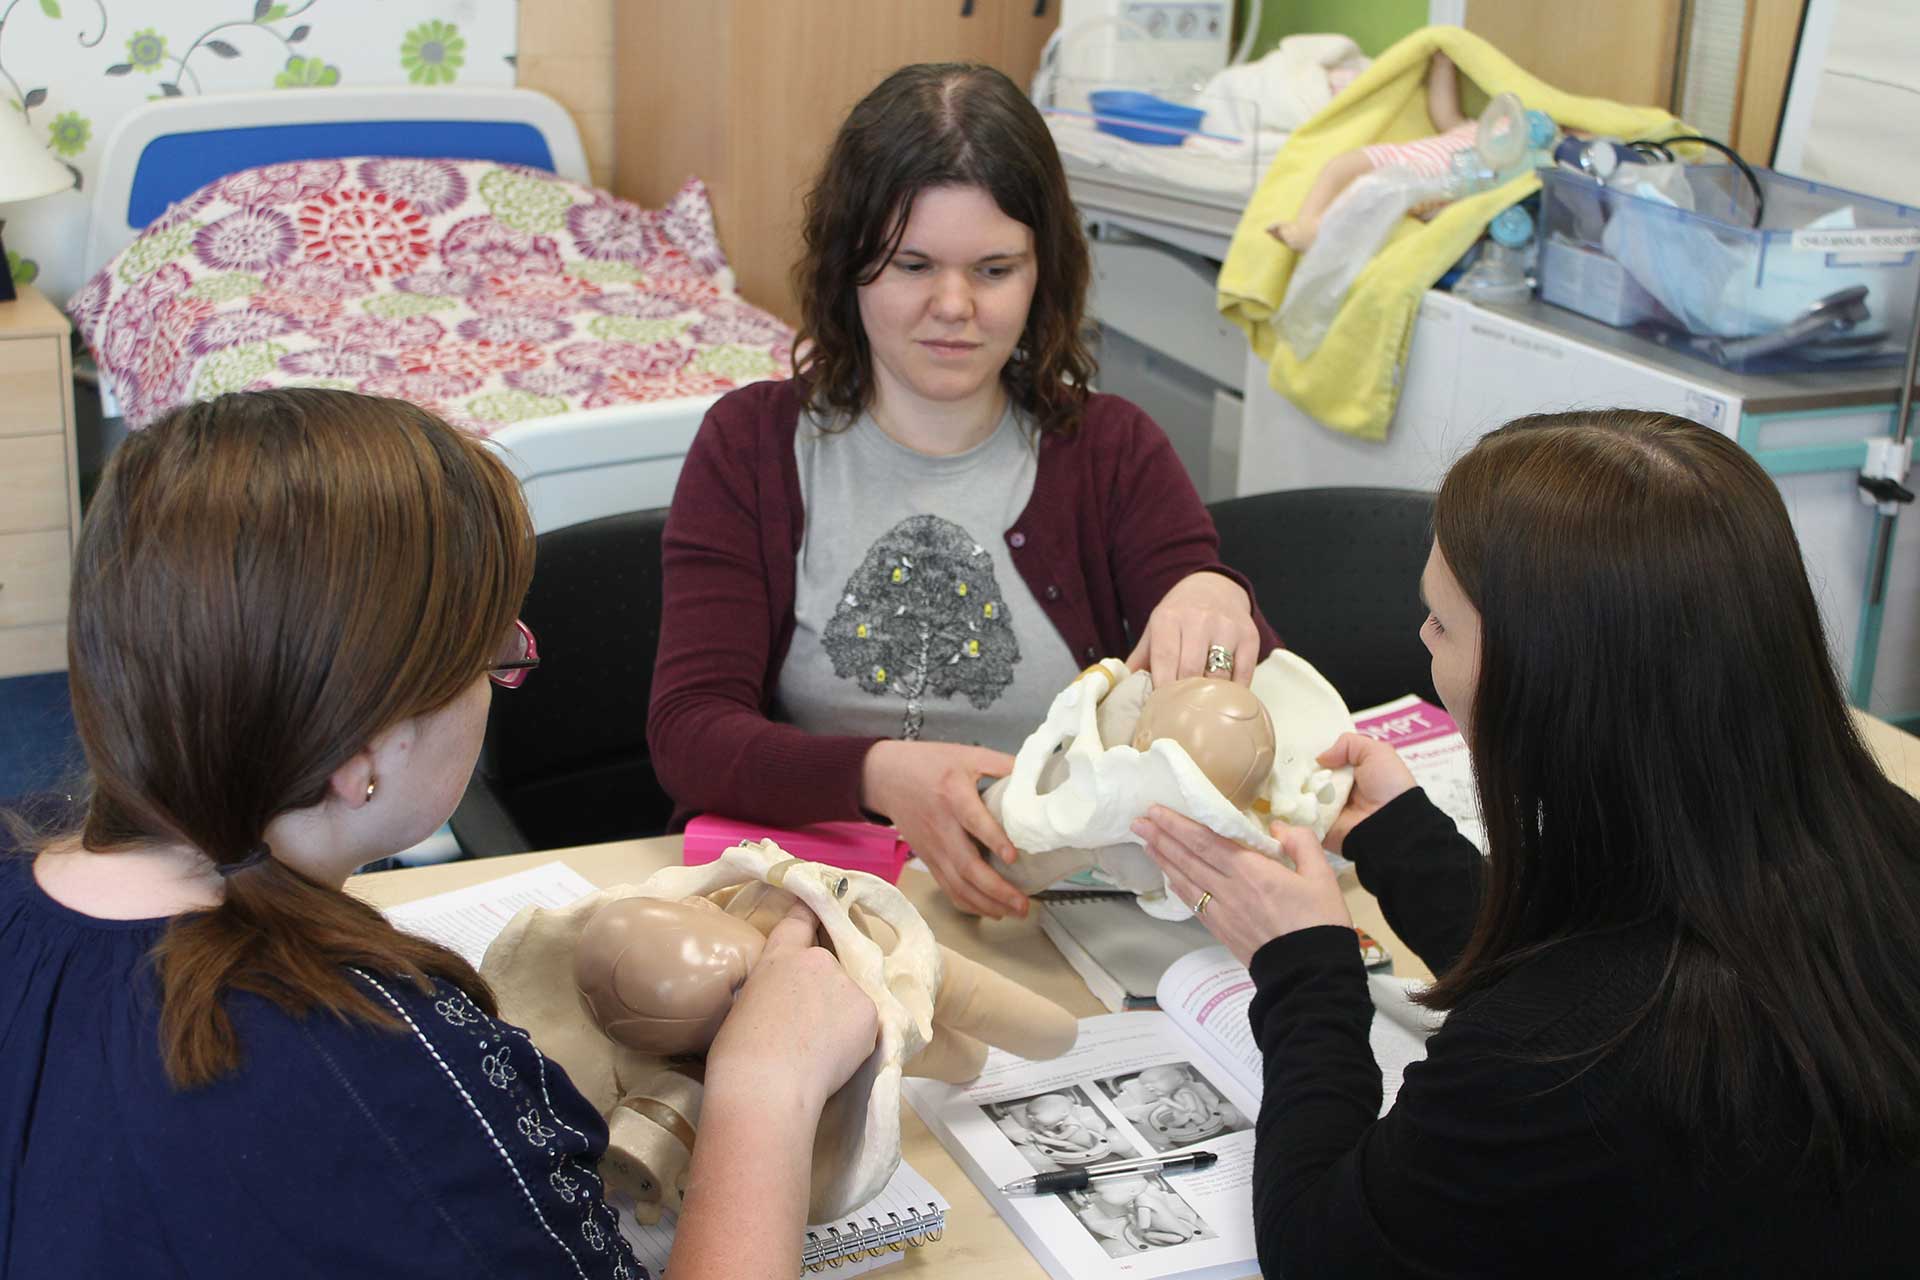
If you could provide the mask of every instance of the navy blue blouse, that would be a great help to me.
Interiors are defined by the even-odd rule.
[[[594,1169],[608,1142],[604,1121],[520,1029],[489,1018],[462,993],[443,983],[429,996],[408,982],[355,970],[371,995],[405,1024],[397,1033],[323,1014],[296,1019],[250,994],[227,999],[244,1057],[240,1071],[205,1088],[177,1093],[164,1075],[158,1039],[159,991],[149,956],[167,920],[103,921],[61,906],[37,886],[26,857],[0,855],[0,1276],[38,1277],[612,1277],[641,1280],[647,1275],[621,1235]]]

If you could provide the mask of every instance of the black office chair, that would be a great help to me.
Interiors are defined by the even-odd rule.
[[[521,617],[535,633],[542,664],[517,691],[495,690],[480,764],[451,825],[464,851],[479,857],[661,834],[667,829],[673,805],[655,778],[646,741],[646,723],[661,612],[661,540],[666,511],[654,510],[611,516],[540,535],[535,574]]]
[[[1354,710],[1371,707],[1412,692],[1437,704],[1427,653],[1417,634],[1425,614],[1416,593],[1430,542],[1434,495],[1424,491],[1356,487],[1307,489],[1258,494],[1209,505],[1220,539],[1222,561],[1250,578],[1261,609],[1287,645],[1324,674]]]

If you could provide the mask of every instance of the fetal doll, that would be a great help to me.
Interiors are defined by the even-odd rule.
[[[1457,75],[1451,60],[1442,52],[1432,54],[1427,79],[1428,114],[1435,128],[1434,136],[1408,142],[1374,144],[1338,155],[1325,166],[1293,218],[1268,226],[1267,231],[1297,253],[1305,253],[1317,235],[1322,217],[1346,188],[1363,175],[1393,165],[1405,166],[1423,177],[1440,179],[1448,173],[1454,154],[1475,146],[1478,126],[1461,112]]]
[[[1202,1227],[1200,1220],[1178,1197],[1142,1177],[1121,1177],[1096,1182],[1092,1189],[1092,1199],[1097,1212],[1122,1221],[1124,1237],[1137,1248],[1160,1247],[1183,1243],[1198,1235]]]
[[[1084,1163],[1110,1150],[1110,1142],[1104,1130],[1093,1128],[1082,1121],[1071,1101],[1065,1097],[1050,1094],[1035,1098],[1027,1105],[1028,1129],[1035,1144],[1054,1159],[1072,1163]]]
[[[1145,1124],[1159,1133],[1178,1139],[1198,1138],[1220,1127],[1223,1119],[1218,1099],[1206,1085],[1192,1079],[1178,1066],[1162,1066],[1147,1069],[1125,1086],[1115,1101],[1119,1110],[1137,1124]]]

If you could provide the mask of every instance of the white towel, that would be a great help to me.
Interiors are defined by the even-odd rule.
[[[1229,67],[1211,77],[1200,98],[1209,109],[1205,130],[1242,137],[1252,130],[1289,132],[1299,127],[1331,101],[1338,89],[1371,64],[1351,38],[1333,33],[1287,36],[1278,47],[1256,62]]]

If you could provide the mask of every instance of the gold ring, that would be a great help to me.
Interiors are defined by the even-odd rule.
[[[1216,644],[1209,647],[1203,673],[1208,675],[1223,674],[1231,678],[1234,668],[1234,660],[1232,652],[1224,646]]]
[[[1203,893],[1193,907],[1194,916],[1198,916],[1202,914],[1213,897],[1210,891],[1203,891]]]

